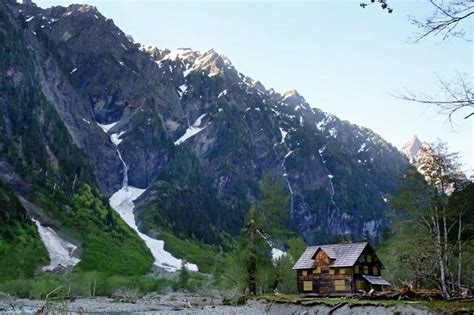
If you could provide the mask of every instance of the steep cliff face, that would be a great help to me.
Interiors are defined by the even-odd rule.
[[[99,190],[86,152],[78,147],[80,138],[76,137],[81,126],[75,126],[77,113],[82,113],[79,106],[78,112],[62,111],[58,104],[48,101],[45,80],[50,78],[53,83],[63,80],[60,73],[51,68],[48,73],[41,73],[37,57],[46,52],[36,47],[38,43],[29,37],[39,34],[25,27],[26,20],[13,18],[11,12],[11,5],[21,15],[16,3],[8,6],[2,1],[0,5],[0,195],[0,263],[0,280],[32,276],[41,265],[49,270],[59,267],[59,263],[73,265],[80,270],[95,270],[119,274],[142,274],[150,269],[152,262],[151,254],[135,233],[126,226],[107,204]],[[50,236],[45,242],[47,253],[39,238],[38,231],[41,236]],[[62,255],[72,255],[74,250],[74,256],[58,259]],[[67,91],[56,85],[55,91]],[[21,7],[33,9],[32,5],[28,4]]]
[[[396,189],[399,175],[406,166],[406,161],[396,149],[370,130],[356,126],[313,108],[295,91],[289,91],[281,95],[238,72],[226,57],[220,56],[213,51],[198,52],[187,49],[179,49],[175,51],[147,49],[162,68],[174,71],[173,80],[185,116],[174,122],[168,118],[168,124],[178,128],[169,133],[176,145],[190,148],[200,162],[205,173],[215,188],[220,199],[241,211],[247,207],[246,203],[256,199],[259,193],[259,181],[264,171],[270,171],[274,176],[281,177],[287,185],[292,201],[290,210],[296,227],[310,242],[314,240],[321,241],[331,235],[343,234],[376,236],[384,223],[383,211],[387,209],[386,196]]]
[[[101,190],[109,196],[120,188],[124,174],[115,146],[109,141],[112,134],[119,140],[118,147],[127,166],[130,185],[147,190],[137,202],[136,214],[142,223],[141,228],[146,230],[155,224],[168,227],[185,236],[195,236],[210,242],[216,242],[222,229],[234,234],[240,229],[244,215],[250,203],[258,199],[260,179],[266,171],[283,180],[291,197],[291,214],[296,230],[310,242],[323,241],[332,235],[376,236],[385,222],[386,196],[396,189],[399,176],[407,164],[399,152],[371,130],[354,125],[312,107],[295,90],[280,94],[241,74],[227,58],[213,51],[201,52],[188,49],[169,50],[140,46],[91,6],[79,5],[41,9],[32,4],[10,3],[9,8],[23,29],[22,34],[35,58],[35,67],[43,93],[54,106],[75,143],[87,153]]]

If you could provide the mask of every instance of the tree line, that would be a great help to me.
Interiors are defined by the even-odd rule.
[[[393,209],[393,220],[394,224],[390,231],[386,232],[382,251],[387,267],[386,273],[394,285],[411,284],[418,288],[427,288],[438,287],[444,297],[448,299],[454,296],[462,295],[474,282],[474,263],[474,183],[468,180],[461,170],[457,154],[449,153],[445,143],[436,143],[431,145],[424,144],[417,155],[415,166],[404,175],[402,188],[392,196],[390,204]]]

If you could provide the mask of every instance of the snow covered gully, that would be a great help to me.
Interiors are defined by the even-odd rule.
[[[136,231],[138,235],[145,243],[150,250],[154,258],[154,265],[155,265],[168,271],[173,272],[181,268],[182,261],[171,254],[164,249],[164,241],[155,239],[139,231],[135,220],[134,211],[134,201],[140,197],[144,193],[146,189],[142,189],[128,185],[128,167],[123,159],[118,147],[122,140],[120,138],[125,132],[115,133],[110,136],[112,142],[117,148],[117,153],[122,163],[124,172],[122,188],[113,194],[109,200],[110,205],[132,229]],[[198,271],[197,265],[190,263],[186,263],[186,268],[192,271]],[[107,134],[108,129],[101,127]]]
[[[66,267],[70,267],[75,265],[81,260],[73,256],[74,251],[76,250],[77,246],[61,238],[52,228],[44,226],[36,219],[31,220],[36,224],[38,232],[42,241],[47,249],[50,262],[47,266],[42,267],[42,271],[52,271],[60,266]]]

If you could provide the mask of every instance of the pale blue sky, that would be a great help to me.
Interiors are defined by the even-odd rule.
[[[438,91],[435,84],[438,76],[444,78],[453,77],[456,71],[473,75],[473,45],[460,39],[441,43],[439,39],[428,39],[416,45],[408,42],[415,29],[408,21],[407,15],[424,16],[432,10],[426,0],[391,1],[394,11],[391,15],[375,6],[370,6],[365,9],[359,7],[360,0],[336,0],[299,2],[281,1],[142,1],[87,0],[88,4],[96,5],[103,15],[111,19],[126,33],[131,35],[137,42],[162,48],[188,47],[201,50],[213,49],[229,58],[239,71],[280,92],[295,88],[314,106],[357,124],[370,128],[398,147],[415,133],[423,141],[431,142],[439,138],[447,142],[451,150],[460,152],[466,171],[474,166],[474,118],[467,121],[459,119],[454,132],[444,116],[437,115],[435,110],[425,106],[400,100],[391,95],[406,89],[434,94]],[[41,7],[70,4],[72,0],[36,0]]]

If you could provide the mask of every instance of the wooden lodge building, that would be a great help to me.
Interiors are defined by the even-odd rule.
[[[333,296],[341,296],[362,291],[381,290],[385,287],[391,285],[381,275],[382,264],[375,252],[368,242],[362,243],[340,244],[313,246],[308,247],[296,263],[293,268],[297,273],[297,284],[298,294],[306,296],[318,296],[322,295]]]

